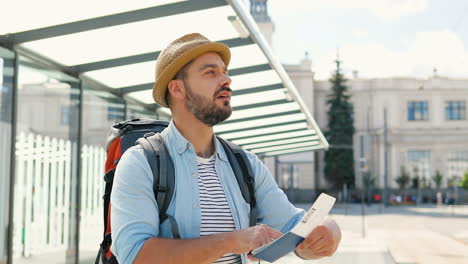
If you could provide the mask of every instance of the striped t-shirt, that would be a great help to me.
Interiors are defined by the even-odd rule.
[[[197,156],[198,166],[198,181],[200,197],[201,219],[201,226],[200,235],[203,236],[212,235],[217,233],[235,231],[235,225],[231,211],[226,199],[224,191],[220,183],[215,167],[215,154],[210,158],[206,159]],[[232,254],[230,253],[225,255],[213,263],[219,263],[240,264],[241,260],[240,255]]]

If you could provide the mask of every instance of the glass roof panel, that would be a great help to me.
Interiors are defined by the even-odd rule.
[[[223,134],[223,138],[224,138],[228,139],[233,138],[256,136],[271,133],[284,131],[297,129],[306,128],[307,128],[307,123],[305,122],[303,123],[294,124],[288,125],[278,126],[260,129],[253,129],[249,131],[238,132]]]
[[[216,133],[222,132],[251,127],[259,126],[276,124],[280,125],[285,122],[291,121],[302,120],[306,121],[305,116],[302,112],[298,114],[294,114],[285,116],[281,116],[270,118],[258,119],[250,121],[236,123],[226,124],[225,125],[221,124],[214,127]]]
[[[118,13],[150,7],[185,1],[187,0],[141,0],[137,1],[115,0],[110,4],[106,1],[85,0],[77,1],[49,0],[34,1],[26,0],[17,0],[2,2],[2,7],[6,7],[7,12],[2,12],[0,19],[0,34],[4,34],[30,30],[55,25]]]
[[[268,70],[270,71],[265,71],[252,73],[233,76],[231,77],[232,81],[231,87],[234,91],[239,90],[267,85],[273,84],[282,83],[281,79],[278,77],[277,73],[273,70]]]
[[[291,139],[281,140],[273,141],[262,143],[246,145],[243,145],[243,147],[247,149],[251,149],[267,147],[274,145],[287,144],[306,141],[314,141],[319,139],[318,136],[305,136],[303,137]]]
[[[242,118],[246,118],[258,116],[260,115],[271,114],[279,113],[293,110],[297,110],[299,109],[299,105],[295,102],[291,102],[289,103],[260,107],[253,108],[242,110],[233,111],[232,115],[231,116],[228,120],[234,120]]]
[[[152,95],[152,90],[145,90],[143,91],[130,93],[126,96],[128,96],[145,104],[150,104],[155,103],[153,98]]]
[[[229,65],[229,69],[241,68],[253,65],[265,64],[268,63],[268,60],[261,50],[257,44],[253,44],[251,45],[243,46],[231,48],[231,60]]]
[[[258,103],[266,102],[276,100],[284,99],[286,98],[285,93],[285,89],[281,89],[277,90],[269,91],[266,92],[262,92],[250,94],[235,96],[232,97],[231,104],[233,107]]]
[[[162,50],[170,41],[189,33],[198,32],[204,35],[211,40],[217,41],[239,37],[239,34],[227,18],[228,17],[236,14],[229,5],[221,7],[209,9],[149,20],[83,32],[79,33],[30,42],[23,44],[25,47],[42,54],[47,54],[48,57],[58,62],[68,66],[116,58]],[[74,47],[79,48],[80,52],[74,52]]]
[[[302,142],[304,143],[299,143],[282,146],[270,147],[256,149],[250,150],[254,153],[263,153],[267,152],[276,151],[288,148],[298,148],[311,146],[319,144],[316,142]]]
[[[115,88],[124,87],[146,83],[154,82],[154,73],[156,62],[156,60],[154,61],[139,63],[93,71],[84,74],[110,87]],[[231,87],[235,90],[241,90],[245,88],[249,88],[272,84],[281,83],[281,81],[273,70],[261,72],[241,75],[232,77],[233,83]]]
[[[250,144],[269,140],[275,140],[293,137],[304,136],[310,136],[315,135],[314,131],[312,130],[303,130],[305,131],[289,132],[285,131],[285,133],[278,134],[274,135],[264,136],[259,136],[238,140],[234,140],[233,142],[240,145]]]
[[[101,82],[103,84],[112,88],[116,88],[147,83],[154,82],[155,76],[155,69],[156,61],[151,61],[142,63],[132,64],[124,66],[109,68],[100,70],[92,71],[85,73],[85,75],[90,77],[97,81]]]

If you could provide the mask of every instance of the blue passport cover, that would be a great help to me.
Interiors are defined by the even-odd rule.
[[[270,244],[266,247],[260,250],[260,251],[253,255],[253,257],[264,260],[269,262],[273,262],[293,251],[304,239],[304,238],[295,234],[291,232],[289,232],[284,235]]]

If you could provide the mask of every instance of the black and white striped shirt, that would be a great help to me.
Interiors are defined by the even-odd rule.
[[[235,225],[230,207],[227,202],[224,191],[220,183],[215,167],[215,154],[212,157],[207,159],[199,157],[197,157],[198,165],[198,181],[200,197],[201,219],[201,226],[200,235],[203,236],[212,235],[217,233],[235,231]],[[240,264],[241,262],[240,255],[232,254],[230,253],[225,255],[213,263]]]

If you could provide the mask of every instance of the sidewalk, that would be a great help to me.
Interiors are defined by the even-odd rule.
[[[353,204],[346,208],[342,205],[337,205],[333,211],[333,217],[338,223],[342,230],[342,241],[337,253],[332,257],[323,259],[313,263],[365,263],[432,264],[468,264],[468,206],[458,206],[454,208],[429,206],[423,207],[391,207],[383,209],[375,205],[365,208],[365,218],[361,214],[361,205]],[[309,263],[302,261],[285,261],[279,263]],[[307,209],[310,205],[300,205],[300,206]]]
[[[336,253],[331,257],[313,261],[305,261],[291,254],[279,260],[274,264],[303,264],[308,263],[333,264],[468,264],[468,206],[446,207],[436,207],[432,206],[420,207],[396,206],[383,209],[375,205],[365,208],[366,215],[362,218],[360,205],[349,205],[346,209],[343,205],[338,204],[332,212],[332,216],[337,222],[342,230],[342,241]],[[51,253],[24,259],[15,259],[13,263],[55,263],[64,264],[66,258],[64,252],[56,253]],[[95,252],[88,252],[82,251],[80,263],[87,264],[94,263]],[[309,204],[297,205],[302,208],[309,209]],[[268,264],[263,260],[261,263]]]

